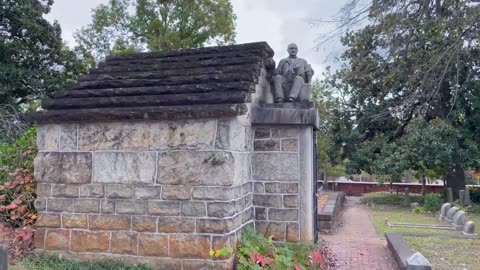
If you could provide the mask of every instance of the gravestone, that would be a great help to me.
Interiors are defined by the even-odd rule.
[[[452,206],[450,203],[444,203],[441,208],[440,212],[439,219],[441,222],[445,222],[447,215],[448,212]]]
[[[0,270],[8,270],[8,248],[2,245],[0,245]]]
[[[468,186],[466,186],[465,191],[465,195],[464,204],[465,206],[469,206],[473,204],[472,203],[470,196],[470,191]]]
[[[465,206],[465,190],[460,190],[459,193],[459,204],[463,206]]]
[[[476,235],[475,230],[475,225],[473,221],[467,221],[464,226],[463,230],[463,234],[468,235]]]
[[[409,206],[410,203],[409,190],[408,188],[404,188],[404,192],[403,196],[402,205],[405,207]]]
[[[420,252],[416,252],[409,257],[406,262],[406,269],[409,270],[429,270],[433,269],[431,264]]]
[[[459,208],[455,207],[452,207],[448,210],[447,215],[447,216],[445,220],[446,221],[444,222],[449,224],[453,222],[453,218],[455,214],[459,211]]]
[[[453,192],[452,188],[447,188],[447,202],[449,203],[453,203]]]
[[[456,230],[462,230],[465,224],[466,220],[466,215],[464,211],[459,211],[453,216],[453,220],[451,224],[455,227]]]

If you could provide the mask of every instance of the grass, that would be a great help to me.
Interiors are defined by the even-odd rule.
[[[106,260],[90,262],[80,262],[62,259],[55,256],[35,255],[31,255],[24,258],[8,269],[15,270],[152,270],[149,267],[141,265],[133,266],[129,266],[119,262]]]
[[[421,253],[430,261],[434,269],[448,270],[461,269],[478,269],[480,266],[480,239],[458,239],[431,237],[405,237],[406,241],[412,249]]]

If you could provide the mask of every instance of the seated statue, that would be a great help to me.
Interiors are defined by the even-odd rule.
[[[314,71],[305,59],[299,58],[297,56],[298,49],[297,45],[292,43],[293,44],[288,45],[288,49],[289,57],[281,60],[275,70],[273,78],[274,88],[274,97],[276,103],[281,103],[286,101],[290,102],[305,101],[310,101],[310,84]]]

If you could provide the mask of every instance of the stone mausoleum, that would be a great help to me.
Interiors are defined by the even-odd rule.
[[[37,251],[83,260],[114,258],[129,263],[146,263],[158,269],[232,269],[234,256],[217,259],[212,267],[209,250],[236,245],[245,226],[252,225],[260,232],[279,242],[314,241],[316,236],[315,131],[318,125],[317,112],[312,102],[272,103],[273,50],[265,42],[164,52],[143,53],[125,56],[110,56],[97,68],[42,103],[44,110],[29,115],[30,121],[38,124],[38,155],[35,160],[35,178],[38,182],[35,206],[39,214],[36,225],[35,244]]]

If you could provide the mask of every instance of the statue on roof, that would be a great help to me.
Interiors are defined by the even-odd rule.
[[[311,91],[310,84],[314,71],[305,59],[297,58],[298,46],[293,43],[288,45],[287,51],[290,56],[281,60],[280,61],[277,68],[275,69],[273,79],[273,88],[275,101],[276,103],[291,102],[299,102],[310,101]]]

